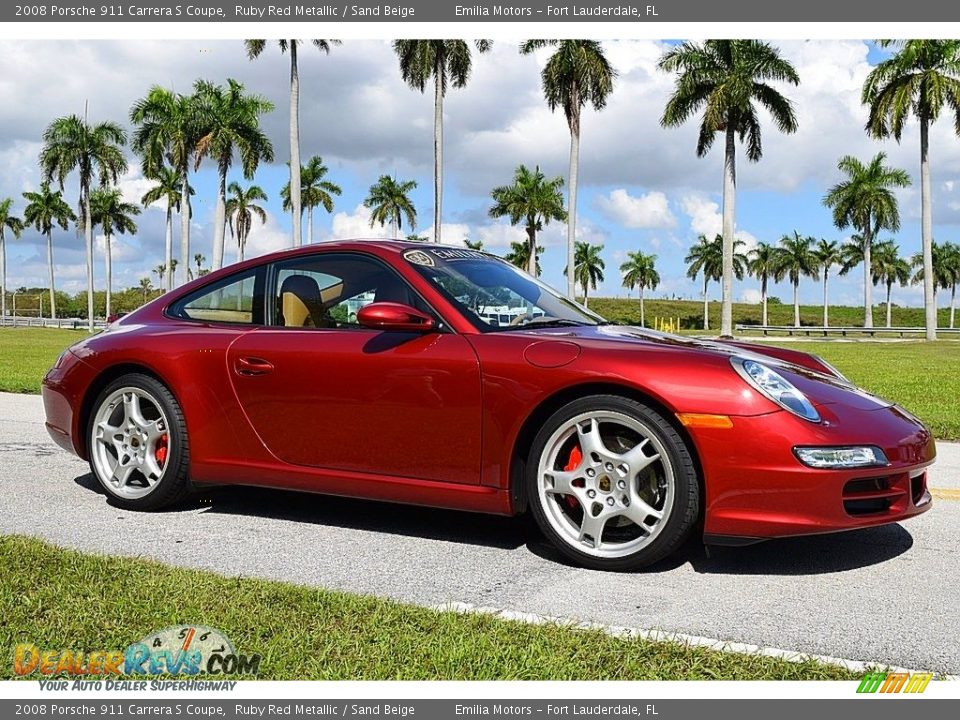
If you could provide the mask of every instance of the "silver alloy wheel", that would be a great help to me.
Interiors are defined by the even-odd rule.
[[[144,497],[154,490],[169,466],[170,442],[168,421],[159,401],[148,392],[138,387],[123,387],[110,394],[98,408],[92,424],[92,456],[94,469],[104,487],[113,494],[123,498],[132,499]],[[165,451],[158,460],[158,450],[165,447]]]
[[[570,546],[583,553],[602,558],[619,558],[635,553],[652,542],[666,524],[674,504],[674,470],[664,446],[648,426],[631,416],[613,411],[591,411],[573,417],[558,428],[547,441],[539,462],[537,484],[541,506],[550,525]],[[581,453],[580,464],[568,471],[574,447]]]

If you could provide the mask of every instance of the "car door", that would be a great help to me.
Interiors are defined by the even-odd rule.
[[[440,324],[439,330],[425,334],[371,330],[356,324],[356,310],[374,300],[405,301],[426,310],[426,305],[394,270],[380,259],[362,253],[320,252],[312,256],[274,263],[269,274],[267,300],[267,325],[239,337],[228,350],[227,369],[238,399],[252,426],[270,452],[286,463],[343,471],[461,483],[478,483],[480,470],[480,371],[477,356],[467,340]]]

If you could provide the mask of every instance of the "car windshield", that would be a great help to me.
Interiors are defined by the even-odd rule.
[[[505,331],[518,328],[557,325],[596,325],[605,323],[602,318],[564,297],[545,284],[531,277],[505,261],[478,251],[457,248],[431,247],[404,251],[404,258],[419,273],[441,291],[482,332]]]

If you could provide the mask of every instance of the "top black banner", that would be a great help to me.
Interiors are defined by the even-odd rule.
[[[400,0],[396,2],[312,3],[256,0],[244,3],[204,0],[194,4],[167,0],[151,0],[105,4],[72,0],[0,5],[0,21],[5,22],[334,22],[574,22],[799,22],[954,22],[960,20],[960,3],[946,3],[941,0],[912,0],[908,3],[892,0],[873,0],[869,3],[837,2],[833,0],[808,0],[803,3],[779,3],[763,0],[676,0],[633,2],[629,0],[601,0],[577,2],[545,2],[541,0],[517,3],[479,1],[461,4],[445,0]]]

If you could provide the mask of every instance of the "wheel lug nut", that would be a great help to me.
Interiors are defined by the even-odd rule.
[[[590,468],[588,469],[587,469],[586,473],[588,477],[594,477],[596,473],[594,469]]]
[[[611,462],[610,464],[609,462],[605,464],[605,468],[607,471],[611,471],[613,470],[613,466]]]
[[[587,496],[590,498],[594,498],[596,495],[596,491],[592,489],[591,489],[587,491]]]
[[[608,497],[606,502],[609,506],[613,506],[615,502],[613,497]]]
[[[618,488],[620,489],[624,489],[626,488],[626,484],[625,481],[621,480],[619,481],[618,482]]]

